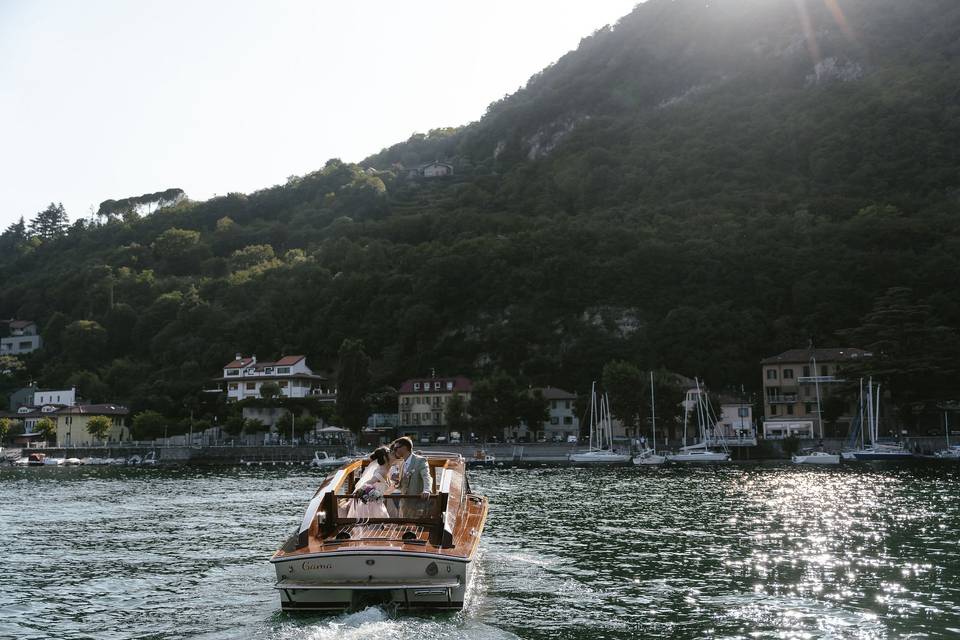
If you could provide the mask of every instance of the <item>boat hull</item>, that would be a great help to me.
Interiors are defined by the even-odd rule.
[[[914,459],[914,457],[912,453],[904,451],[905,452],[856,452],[854,455],[858,461],[906,461]]]
[[[791,457],[794,464],[815,465],[839,465],[841,461],[841,456],[838,454],[822,454],[818,455],[795,455]]]
[[[634,465],[641,466],[655,466],[664,464],[667,460],[666,456],[651,453],[644,455],[640,455],[633,458]]]
[[[373,550],[322,553],[274,560],[277,578],[276,589],[280,592],[281,606],[284,610],[337,612],[372,605],[394,605],[413,610],[448,611],[462,609],[473,566],[472,561],[425,553],[420,554],[386,549],[381,551]]]
[[[728,453],[707,452],[705,453],[684,453],[667,456],[667,460],[671,462],[684,463],[720,463],[729,462],[730,458]]]
[[[631,456],[627,454],[594,455],[589,452],[577,454],[569,454],[569,459],[573,464],[588,465],[623,465],[630,464],[631,460]]]

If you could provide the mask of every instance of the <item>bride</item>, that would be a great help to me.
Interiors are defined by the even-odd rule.
[[[391,518],[385,504],[384,497],[393,491],[394,487],[390,480],[390,467],[396,462],[396,458],[386,446],[382,446],[372,452],[369,457],[371,461],[358,481],[347,514],[348,518],[366,519],[373,518]]]

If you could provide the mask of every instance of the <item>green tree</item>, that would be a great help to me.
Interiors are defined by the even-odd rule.
[[[918,413],[917,409],[956,397],[955,381],[960,374],[960,338],[954,329],[940,322],[934,315],[931,305],[916,302],[912,290],[904,286],[889,289],[874,301],[873,309],[865,315],[859,327],[839,332],[845,339],[872,353],[872,357],[866,358],[847,366],[846,373],[851,376],[872,376],[884,385],[890,395],[900,423],[913,429],[916,425]]]
[[[611,415],[623,423],[628,434],[637,435],[638,423],[640,417],[650,412],[646,408],[648,404],[648,385],[643,371],[634,364],[620,360],[609,362],[604,366],[602,376],[602,387],[609,396]]]
[[[44,240],[48,240],[65,235],[69,222],[68,217],[62,204],[58,204],[50,203],[46,209],[38,213],[34,219],[30,222],[30,232],[31,234]]]
[[[544,424],[548,422],[550,418],[548,401],[544,397],[541,389],[533,389],[524,394],[520,394],[517,400],[518,408],[518,416],[521,421],[526,424],[531,436],[532,440],[536,441],[543,432]]]
[[[0,443],[2,443],[10,432],[11,431],[12,421],[8,418],[4,417],[0,417]]]
[[[42,434],[44,441],[48,442],[56,437],[56,425],[53,420],[52,420],[44,416],[35,423],[35,432]]]
[[[112,421],[108,416],[96,415],[88,419],[87,428],[88,433],[97,440],[105,441],[106,438],[112,427]]]
[[[469,417],[467,413],[467,403],[463,396],[455,392],[447,401],[444,411],[444,421],[447,427],[447,433],[448,441],[451,432],[455,431],[464,435],[469,426]]]
[[[168,423],[168,421],[161,413],[150,410],[139,412],[133,419],[132,426],[132,435],[137,440],[152,440],[163,436]]]
[[[222,427],[223,431],[229,435],[234,437],[238,436],[243,432],[245,420],[240,415],[235,415],[227,418]]]
[[[282,395],[281,389],[278,383],[274,381],[268,381],[261,384],[259,392],[262,398],[269,400],[279,397]]]
[[[108,335],[105,329],[96,321],[86,320],[76,320],[66,326],[62,335],[62,341],[65,357],[78,367],[92,369],[107,356],[106,351],[108,343]]]
[[[518,387],[516,380],[504,372],[498,371],[488,377],[478,380],[474,385],[468,409],[474,426],[479,430],[484,441],[492,436],[502,437],[504,430],[513,428],[517,423],[520,415]]]
[[[369,413],[368,398],[371,383],[370,368],[370,358],[365,354],[363,340],[345,339],[341,344],[338,352],[339,358],[337,381],[337,411],[345,426],[358,435],[365,424]]]

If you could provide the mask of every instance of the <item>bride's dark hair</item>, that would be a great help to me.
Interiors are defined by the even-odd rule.
[[[382,465],[386,463],[389,457],[390,452],[389,448],[385,446],[381,446],[376,449],[371,453],[369,457],[371,460],[375,460],[378,464]]]

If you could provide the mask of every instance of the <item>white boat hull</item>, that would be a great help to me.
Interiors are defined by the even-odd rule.
[[[607,451],[587,451],[589,452],[573,453],[569,454],[569,460],[573,463],[577,464],[600,465],[622,465],[631,463],[631,456],[628,454],[619,454]]]
[[[657,454],[650,452],[646,452],[632,458],[634,465],[643,466],[655,466],[664,464],[667,460],[666,456]]]
[[[792,456],[793,464],[818,465],[839,465],[841,461],[841,454],[831,454],[820,452],[809,454]]]
[[[691,452],[681,453],[666,456],[669,462],[685,463],[718,463],[729,462],[730,458],[729,454],[722,452],[700,451],[695,451]]]
[[[428,553],[398,552],[392,549],[372,550],[346,550],[274,560],[282,609],[287,610],[338,611],[369,605],[397,605],[410,609],[443,611],[462,609],[472,571],[472,562]]]

